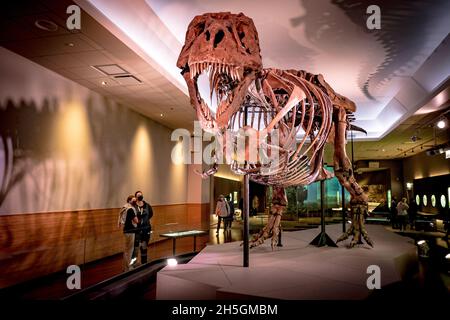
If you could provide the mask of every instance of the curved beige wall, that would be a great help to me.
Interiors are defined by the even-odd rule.
[[[186,165],[172,163],[171,154],[174,143],[170,141],[171,130],[123,106],[5,49],[0,47],[1,65],[0,90],[0,214],[120,207],[127,195],[139,189],[143,191],[147,199],[154,205],[182,203],[187,203],[188,170]]]

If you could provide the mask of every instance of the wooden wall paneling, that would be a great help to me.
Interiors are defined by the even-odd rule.
[[[66,212],[57,212],[5,215],[0,216],[0,261],[2,268],[0,276],[0,288],[6,287],[21,282],[64,270],[70,265],[74,264],[79,265],[108,257],[122,252],[122,231],[117,228],[118,208],[110,209],[85,210]],[[177,204],[153,206],[154,215],[152,219],[153,231],[151,242],[150,258],[160,257],[165,252],[171,252],[172,240],[158,237],[160,233],[190,229],[209,229],[209,204]],[[192,252],[193,238],[186,238],[177,241],[177,253]],[[197,241],[197,248],[202,248],[208,240],[199,237]]]

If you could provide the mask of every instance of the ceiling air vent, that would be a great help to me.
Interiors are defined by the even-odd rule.
[[[120,84],[125,85],[135,85],[140,84],[143,82],[140,80],[132,75],[125,75],[123,76],[115,76],[114,79],[117,80]]]
[[[127,75],[130,73],[118,65],[116,64],[109,64],[107,65],[97,65],[91,66],[95,69],[106,75],[110,76],[123,75]]]

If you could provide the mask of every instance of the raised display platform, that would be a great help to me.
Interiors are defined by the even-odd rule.
[[[393,233],[378,225],[370,225],[366,228],[375,244],[375,248],[364,245],[351,249],[347,249],[348,241],[339,244],[339,248],[309,246],[309,242],[319,233],[319,229],[314,229],[283,233],[283,247],[271,250],[270,241],[250,251],[250,268],[242,268],[242,249],[239,242],[208,246],[187,264],[164,268],[157,274],[157,299],[233,299],[256,298],[293,299],[365,299],[374,291],[368,289],[366,283],[369,276],[366,269],[371,265],[378,265],[381,271],[381,287],[398,282],[412,273],[417,265],[416,247],[412,240]],[[334,241],[341,233],[342,225],[329,225],[325,229]]]

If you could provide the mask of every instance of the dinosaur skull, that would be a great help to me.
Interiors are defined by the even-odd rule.
[[[176,64],[180,68],[188,86],[191,102],[195,106],[198,117],[204,129],[213,132],[226,129],[231,116],[240,108],[249,84],[254,80],[255,74],[262,69],[262,64],[257,31],[252,20],[243,14],[219,13],[207,13],[194,18],[188,28],[184,45]],[[209,99],[201,96],[198,85],[198,78],[204,74],[209,78]],[[217,110],[213,109],[211,104],[214,93],[217,101]]]

